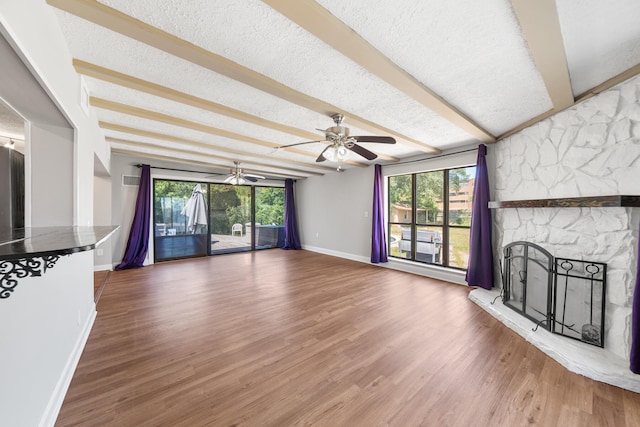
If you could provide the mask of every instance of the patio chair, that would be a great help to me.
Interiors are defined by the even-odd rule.
[[[232,230],[232,236],[235,235],[235,232],[239,232],[240,237],[242,237],[243,230],[242,226],[243,228],[242,224],[238,223],[234,224],[232,226],[231,232]]]

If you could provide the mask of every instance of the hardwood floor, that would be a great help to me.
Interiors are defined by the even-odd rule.
[[[469,288],[356,262],[303,251],[269,250],[158,264],[140,269],[112,272],[100,300],[98,316],[58,418],[57,426],[279,426],[302,425],[341,426],[640,426],[640,395],[572,374],[467,299]]]

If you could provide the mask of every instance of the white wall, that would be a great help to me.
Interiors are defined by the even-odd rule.
[[[370,245],[372,228],[371,215],[373,200],[373,179],[374,167],[365,168],[353,168],[341,173],[329,173],[321,177],[314,177],[296,181],[296,202],[301,241],[305,249],[364,262],[370,262],[371,249]],[[476,144],[447,151],[445,156],[424,160],[425,155],[407,159],[407,163],[386,165],[382,167],[383,176],[403,174],[463,166],[475,164],[477,155]],[[464,272],[397,259],[389,258],[389,262],[378,265],[382,267],[391,268],[461,284],[465,284]],[[459,154],[451,154],[462,151],[466,152]]]
[[[112,225],[112,205],[111,201],[112,193],[112,182],[110,176],[94,176],[94,225],[99,226]],[[112,270],[112,239],[108,239],[98,247],[94,252],[94,271],[108,270]]]
[[[52,9],[43,0],[22,0],[18,1],[3,1],[0,10],[0,33],[11,45],[28,69],[22,76],[34,76],[25,83],[19,82],[20,75],[10,77],[9,82],[19,90],[6,92],[12,96],[11,106],[29,121],[32,133],[28,155],[33,161],[29,176],[24,179],[30,188],[31,200],[26,201],[27,208],[33,212],[33,225],[91,225],[93,221],[93,179],[94,151],[104,158],[107,150],[95,114],[86,114],[80,103],[80,80],[72,66],[72,60]],[[0,301],[0,323],[6,326],[0,336],[3,360],[6,364],[0,383],[0,424],[18,426],[53,425],[95,316],[95,305],[93,301],[93,253],[83,252],[62,259],[41,277],[19,279],[19,285],[11,297]],[[40,115],[37,107],[41,104],[28,97],[33,94],[40,98],[39,92],[43,92],[75,132],[51,130],[48,117]],[[55,201],[42,193],[50,190],[52,182],[58,187],[61,206],[51,206]],[[52,137],[60,150],[46,163],[51,147],[45,146],[45,137]],[[7,57],[3,56],[3,70],[8,68]],[[4,97],[6,88],[0,87],[0,96]],[[108,167],[108,158],[102,162]],[[3,79],[9,75],[3,71]]]
[[[53,226],[68,226],[74,224],[74,197],[73,162],[74,140],[73,130],[68,128],[49,126],[31,122],[26,137],[28,144],[25,172],[30,175],[29,191],[25,192],[30,201],[30,226],[34,227]]]
[[[75,130],[73,161],[73,181],[74,225],[91,225],[93,217],[93,161],[94,153],[100,157],[104,165],[109,169],[108,148],[94,112],[87,113],[81,105],[81,79],[72,67],[72,57],[68,49],[52,8],[43,1],[38,0],[4,1],[0,13],[0,23],[4,34],[44,89]],[[12,105],[19,113],[24,114],[24,108]],[[40,123],[39,119],[26,117],[36,123]]]
[[[3,366],[0,384],[0,423],[4,426],[38,426],[53,425],[66,391],[87,338],[95,316],[94,305],[86,303],[93,300],[93,288],[84,285],[93,280],[92,253],[88,251],[63,257],[41,277],[22,278],[9,298],[0,300],[0,321],[4,326],[0,338]]]
[[[330,173],[323,176],[298,180],[295,185],[295,195],[301,243],[308,248],[349,258],[364,260],[369,260],[371,251],[370,243],[371,233],[371,213],[373,201],[373,167],[366,168],[353,168],[341,173]]]

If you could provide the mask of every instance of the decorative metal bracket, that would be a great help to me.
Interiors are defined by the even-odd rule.
[[[54,255],[45,255],[37,257],[9,260],[0,260],[0,299],[5,299],[10,297],[18,284],[18,279],[29,277],[37,277],[41,276],[49,269],[55,265],[62,255],[58,254]]]

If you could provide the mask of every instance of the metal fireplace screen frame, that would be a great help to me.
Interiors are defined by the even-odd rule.
[[[606,283],[606,264],[565,258],[555,258],[543,248],[530,242],[518,241],[504,247],[503,295],[503,303],[508,307],[528,318],[537,324],[536,329],[541,326],[554,333],[601,347],[604,347],[604,330]]]
[[[563,258],[555,258],[555,269],[554,292],[555,298],[553,314],[555,319],[553,332],[604,348],[604,328],[606,284],[606,264],[602,263]]]
[[[520,241],[507,245],[504,249],[504,262],[503,287],[504,291],[503,300],[504,304],[537,324],[551,331],[551,324],[549,320],[552,315],[553,302],[552,298],[553,274],[553,256],[546,250],[532,243]],[[533,289],[527,285],[531,279],[545,284],[546,288],[540,286]]]

